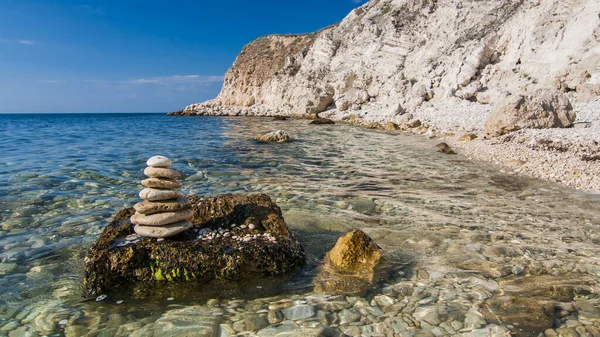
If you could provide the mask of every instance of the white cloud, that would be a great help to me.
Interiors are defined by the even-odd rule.
[[[77,6],[77,8],[91,13],[100,15],[104,15],[106,12],[104,8],[100,6],[80,5]]]
[[[116,84],[150,85],[166,85],[189,84],[206,84],[222,82],[224,78],[223,76],[212,76],[190,75],[175,75],[171,76],[153,77],[124,80],[102,80],[94,79],[86,80],[86,82],[93,83]]]
[[[34,40],[22,39],[12,39],[0,38],[0,43],[13,43],[31,46],[32,45],[39,43],[35,41]]]
[[[155,84],[159,85],[178,84],[207,84],[211,83],[222,82],[224,78],[223,76],[211,76],[189,75],[174,75],[174,76],[143,78],[142,78],[125,81],[126,83],[137,84]]]

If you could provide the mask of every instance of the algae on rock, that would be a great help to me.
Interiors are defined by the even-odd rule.
[[[85,260],[85,282],[87,295],[95,295],[113,291],[118,287],[137,282],[153,283],[163,281],[188,281],[205,282],[214,279],[237,280],[253,276],[282,274],[301,266],[305,261],[304,249],[287,228],[280,209],[267,195],[261,194],[250,196],[244,196],[228,194],[205,198],[196,196],[189,197],[193,211],[192,228],[178,235],[162,240],[143,238],[131,241],[126,239],[134,233],[130,218],[134,213],[134,209],[122,209],[106,228],[99,239],[90,248]]]

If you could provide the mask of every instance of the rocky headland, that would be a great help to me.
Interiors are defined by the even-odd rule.
[[[226,74],[222,90],[216,98],[207,102],[189,105],[173,115],[258,116],[322,117],[388,129],[403,129],[443,139],[459,153],[475,159],[496,163],[508,171],[560,182],[585,190],[600,191],[600,166],[598,147],[600,140],[600,3],[592,0],[563,1],[513,0],[486,1],[372,0],[353,11],[340,23],[307,35],[274,35],[262,37],[246,45]],[[494,110],[519,97],[538,97],[552,95],[551,101],[572,105],[573,112],[543,125],[536,121],[517,128],[505,126],[511,133],[498,136],[486,129],[486,123]],[[467,132],[478,137],[466,141],[462,138]],[[539,99],[543,115],[547,112],[544,99]],[[515,125],[521,122],[504,118]],[[410,128],[418,120],[421,126]]]

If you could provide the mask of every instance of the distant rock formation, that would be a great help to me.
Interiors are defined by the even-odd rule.
[[[600,2],[593,0],[562,1],[514,0],[457,1],[445,0],[373,0],[351,12],[342,22],[313,34],[301,35],[275,35],[262,37],[245,46],[226,76],[223,87],[217,98],[201,104],[192,104],[176,115],[248,115],[261,116],[274,115],[307,116],[321,112],[322,117],[341,119],[356,116],[367,121],[402,123],[403,115],[427,108],[470,105],[495,104],[510,94],[530,93],[540,88],[552,88],[567,92],[577,101],[588,100],[600,95],[600,19]]]

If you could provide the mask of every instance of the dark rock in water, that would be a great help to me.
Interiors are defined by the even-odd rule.
[[[184,110],[180,110],[178,111],[169,112],[168,111],[167,116],[181,116],[185,115]]]
[[[275,121],[283,121],[287,120],[287,117],[283,116],[276,116],[272,119]]]
[[[316,118],[309,123],[312,124],[319,125],[328,124],[335,124],[335,122],[333,120],[325,118]]]
[[[437,143],[436,147],[438,150],[437,152],[448,154],[455,154],[457,153],[453,150],[451,148],[447,143],[443,142],[438,144]]]
[[[132,239],[133,229],[130,218],[134,213],[134,209],[122,209],[106,228],[99,239],[91,246],[85,259],[85,283],[87,295],[96,295],[110,292],[118,287],[138,282],[152,283],[159,281],[187,281],[204,282],[214,279],[237,280],[253,276],[281,274],[292,270],[305,263],[305,254],[303,248],[286,226],[280,208],[266,195],[243,196],[229,194],[206,198],[195,196],[188,197],[193,213],[192,228],[180,234],[160,240],[149,238]]]

